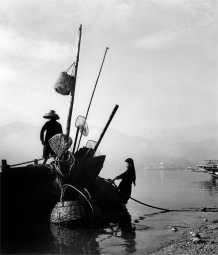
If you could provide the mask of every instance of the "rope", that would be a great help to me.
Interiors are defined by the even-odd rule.
[[[63,202],[63,199],[64,193],[67,187],[70,187],[74,189],[83,196],[88,203],[91,208],[92,212],[92,222],[94,218],[94,210],[91,204],[84,194],[79,190],[72,185],[68,184],[64,184],[62,190],[61,189],[61,194],[60,201]]]
[[[71,67],[74,66],[74,68],[76,63],[74,62],[70,65],[71,66],[64,71],[66,73],[68,73]],[[73,73],[73,69],[71,74],[72,76]]]
[[[144,205],[148,207],[150,207],[156,209],[162,210],[168,212],[173,210],[162,208],[161,208],[150,205],[144,203],[131,197],[129,198],[132,199],[134,201]]]
[[[205,211],[210,212],[218,212],[218,208],[205,208],[207,207],[201,208],[197,208],[181,209],[167,209],[154,206],[147,204],[144,203],[131,197],[128,199],[130,199],[145,206],[156,209],[161,210],[164,212],[183,212],[198,211],[207,212]],[[118,188],[115,183],[115,182],[110,180],[110,182],[108,179],[104,179],[104,180],[108,181],[113,184],[112,185],[118,189]],[[119,192],[120,192],[124,195],[126,194],[124,193],[123,192],[119,190]]]
[[[61,160],[60,158],[64,155],[61,153],[58,155],[57,155],[56,159],[52,162],[51,166],[54,167],[54,168],[58,174],[59,173],[62,177],[66,177],[65,176],[61,170],[60,162],[63,162],[68,163],[66,162],[71,160],[69,159],[73,159],[73,163],[71,164],[69,169],[68,174],[70,174],[71,170],[75,163],[75,158],[71,152],[68,152],[67,156],[69,157],[65,160]]]

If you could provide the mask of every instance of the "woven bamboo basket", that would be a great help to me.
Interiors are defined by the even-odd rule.
[[[59,77],[56,83],[55,84],[54,88],[56,92],[60,93],[62,95],[69,95],[72,90],[74,90],[75,81],[75,77],[71,75],[70,75],[66,72],[61,72]]]
[[[61,199],[61,201],[56,204],[51,213],[50,218],[50,222],[55,223],[65,223],[82,222],[92,220],[101,216],[101,212],[98,206],[93,203],[90,199],[87,199],[85,195],[80,191],[71,185],[66,185],[65,183],[65,186],[62,192]],[[64,193],[67,187],[71,187],[77,190],[85,199],[76,200],[72,201],[62,201]]]
[[[66,152],[71,147],[72,143],[72,138],[64,134],[58,134],[54,135],[49,141],[49,144],[54,152],[57,156],[58,154]]]
[[[92,211],[87,201],[83,200],[74,200],[76,201],[72,201],[58,202],[53,209],[51,213],[50,220],[53,223],[74,222],[77,221],[84,221],[91,220],[92,218],[101,215],[100,210],[96,205],[92,204],[92,206],[94,210],[94,217]]]

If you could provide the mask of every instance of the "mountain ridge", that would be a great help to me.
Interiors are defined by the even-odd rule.
[[[218,158],[218,135],[214,132],[217,126],[213,125],[210,130],[206,124],[198,127],[198,135],[195,134],[195,138],[189,139],[193,132],[197,127],[192,127],[186,128],[186,136],[181,141],[181,137],[176,137],[176,133],[182,134],[183,128],[172,131],[171,128],[172,137],[169,136],[169,130],[167,131],[161,130],[158,134],[155,130],[153,134],[148,134],[149,138],[137,136],[130,136],[110,127],[109,127],[99,147],[98,154],[103,154],[107,155],[106,161],[106,165],[111,165],[115,166],[120,164],[126,157],[132,157],[137,163],[139,167],[141,167],[158,157],[162,161],[171,161],[177,159],[177,161],[184,160],[184,167],[197,164],[205,159]],[[28,161],[37,158],[41,158],[42,152],[42,146],[39,137],[41,127],[36,126],[27,123],[15,122],[0,127],[0,142],[1,146],[0,151],[0,155],[1,159],[7,159],[13,163],[18,163]],[[100,135],[102,129],[99,127],[90,126],[90,139],[97,141]],[[207,132],[203,133],[204,126],[207,126]],[[81,146],[85,146],[85,137]]]

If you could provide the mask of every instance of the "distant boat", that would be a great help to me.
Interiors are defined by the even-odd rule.
[[[197,166],[200,171],[202,171],[208,173],[212,176],[216,178],[218,178],[218,160],[204,160],[205,162],[205,164],[199,165]]]

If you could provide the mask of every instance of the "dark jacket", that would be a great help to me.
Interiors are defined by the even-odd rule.
[[[132,186],[132,182],[135,186],[136,180],[135,168],[134,165],[128,165],[128,167],[126,171],[120,175],[115,178],[118,179],[122,179],[118,187],[118,188],[122,193],[121,202],[126,204],[131,195]]]
[[[40,140],[42,141],[46,141],[46,142],[55,135],[60,133],[64,133],[62,131],[62,127],[60,123],[53,119],[52,119],[48,121],[47,121],[42,128],[40,134]],[[46,130],[46,134],[44,136],[44,134]]]

